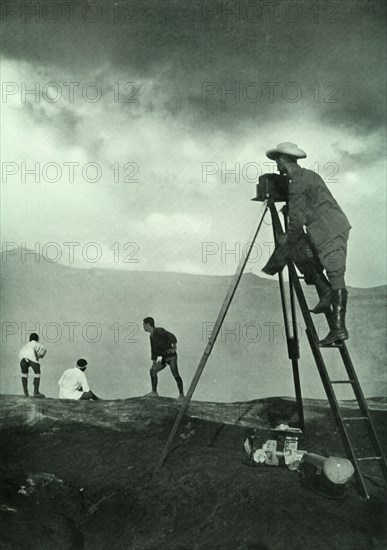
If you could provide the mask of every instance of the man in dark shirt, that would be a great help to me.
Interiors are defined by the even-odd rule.
[[[329,283],[316,268],[311,278],[317,289],[320,297],[320,303],[312,312],[316,313],[327,312],[328,305],[330,314],[330,332],[321,342],[322,345],[329,345],[348,338],[348,332],[345,325],[345,320],[347,301],[347,291],[344,278],[346,267],[347,243],[351,227],[347,218],[321,177],[315,172],[302,168],[296,163],[299,158],[306,158],[306,153],[293,143],[287,142],[280,144],[274,149],[267,151],[266,156],[275,161],[280,173],[287,175],[289,179],[288,222],[287,236],[280,237],[280,249],[286,249],[287,256],[295,261],[297,266],[304,264],[310,266],[314,263],[307,259],[307,244],[309,240],[316,252],[320,263],[326,271]],[[307,273],[304,279],[307,283]]]
[[[152,365],[150,369],[151,382],[152,386],[152,392],[148,395],[158,395],[157,390],[157,386],[158,380],[157,373],[164,369],[168,363],[175,379],[179,390],[179,398],[184,398],[183,386],[183,382],[179,374],[177,360],[177,340],[175,335],[160,327],[155,327],[155,320],[151,317],[146,317],[143,321],[143,327],[145,331],[150,333],[151,353]],[[157,361],[160,356],[162,361]]]

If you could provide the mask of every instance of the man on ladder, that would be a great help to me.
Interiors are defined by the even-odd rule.
[[[288,196],[288,222],[287,235],[279,236],[279,245],[263,271],[272,275],[284,267],[288,258],[294,260],[298,268],[304,275],[306,284],[315,284],[320,300],[318,304],[311,312],[316,313],[330,313],[330,332],[320,343],[324,346],[349,338],[345,323],[348,292],[346,288],[344,277],[346,266],[347,243],[351,227],[347,218],[322,179],[317,173],[300,167],[297,163],[298,159],[306,158],[307,154],[294,143],[285,142],[266,152],[267,157],[276,162],[279,172],[289,177]],[[308,239],[317,253],[319,259],[313,259],[313,252],[308,246]],[[325,269],[329,283],[323,274],[318,263]]]
[[[298,366],[299,354],[295,312],[295,297],[298,302],[306,327],[306,335],[332,411],[334,420],[346,454],[354,468],[355,479],[360,494],[366,498],[370,496],[361,468],[362,461],[377,461],[387,481],[387,463],[353,364],[345,343],[348,335],[345,325],[345,318],[347,295],[344,278],[346,263],[346,249],[350,226],[346,217],[321,178],[312,171],[303,169],[297,165],[298,158],[306,158],[306,153],[292,143],[281,143],[277,148],[267,152],[267,156],[275,160],[282,175],[264,174],[259,179],[256,196],[253,200],[263,203],[262,211],[257,225],[252,232],[246,252],[241,258],[220,310],[213,329],[169,436],[162,451],[155,472],[163,466],[213,348],[241,279],[253,247],[263,223],[267,211],[271,214],[276,250],[263,270],[271,275],[279,272],[279,283],[285,326],[289,327],[288,303],[285,292],[282,270],[287,264],[289,276],[289,292],[292,330],[286,333],[289,358],[292,362],[296,397],[300,426],[304,425],[303,409]],[[347,384],[352,387],[358,407],[358,413],[349,417],[345,416],[335,391],[336,384]],[[320,348],[327,348],[340,355],[346,373],[337,380],[332,380]],[[303,274],[306,283],[316,285],[320,299],[319,303],[314,309],[310,310],[297,274],[295,264]],[[365,427],[369,438],[369,447],[374,454],[364,455],[362,450],[354,446],[350,429],[356,426]],[[320,342],[310,312],[326,314],[330,327],[329,335]],[[287,202],[283,226],[279,218],[275,202]],[[325,278],[322,268],[326,270],[329,281]]]

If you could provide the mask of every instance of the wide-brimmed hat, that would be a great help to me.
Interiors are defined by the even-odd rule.
[[[266,155],[269,159],[274,160],[277,155],[281,154],[285,154],[290,155],[297,158],[305,158],[307,157],[306,153],[295,144],[290,142],[285,142],[278,144],[276,148],[268,150],[266,153]]]

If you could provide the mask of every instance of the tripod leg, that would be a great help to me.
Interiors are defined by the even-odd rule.
[[[299,351],[297,324],[293,284],[289,272],[289,291],[290,301],[291,323],[289,322],[289,318],[283,274],[282,271],[278,273],[282,308],[284,321],[288,352],[288,356],[292,363],[293,376],[298,415],[300,429],[304,430],[304,415],[301,388],[298,361],[300,356]],[[274,239],[277,240],[279,235],[283,234],[283,229],[274,203],[271,201],[269,205],[270,211],[272,218]],[[285,232],[287,229],[287,219],[284,213]]]
[[[265,215],[268,207],[265,201],[260,219],[257,227],[254,231],[249,241],[249,246],[246,254],[241,259],[236,272],[231,283],[212,332],[185,398],[182,402],[182,405],[171,431],[160,457],[158,464],[155,471],[161,469],[168,455],[169,451],[184,415],[187,409],[205,366],[209,356],[210,355],[228,310],[236,291],[246,265],[264,220]]]

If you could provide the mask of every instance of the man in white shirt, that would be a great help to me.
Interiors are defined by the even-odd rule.
[[[85,373],[87,366],[87,362],[84,358],[77,361],[76,367],[68,369],[64,372],[58,383],[60,387],[59,399],[81,399],[85,400],[90,399],[97,400],[98,398],[92,391],[91,393]]]
[[[43,398],[46,396],[39,392],[40,380],[41,373],[39,360],[46,355],[46,349],[39,342],[39,337],[37,333],[32,333],[29,338],[29,342],[22,347],[19,353],[19,357],[20,367],[21,367],[23,392],[25,397],[29,397],[28,388],[28,373],[30,366],[34,372],[34,379],[33,383],[34,387],[34,398]]]

